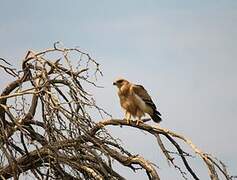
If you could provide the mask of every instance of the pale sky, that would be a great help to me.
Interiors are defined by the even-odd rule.
[[[98,82],[105,87],[99,90],[91,89],[98,103],[116,118],[123,118],[123,113],[119,105],[116,88],[112,86],[112,81],[118,77],[123,77],[133,82],[144,85],[152,97],[162,115],[163,119],[161,126],[183,134],[192,139],[195,144],[203,150],[218,157],[226,163],[233,174],[237,175],[237,134],[236,130],[237,124],[237,32],[237,0],[200,0],[196,1],[178,0],[122,0],[118,1],[108,0],[67,1],[57,0],[48,1],[44,0],[38,1],[27,0],[15,1],[10,0],[6,1],[0,0],[0,57],[7,59],[13,64],[19,66],[28,49],[39,50],[51,47],[55,41],[61,41],[65,46],[70,47],[78,46],[90,53],[101,65],[104,75]],[[162,156],[154,138],[141,132],[126,128],[116,128],[109,129],[113,135],[120,138],[127,149],[136,154],[140,154],[160,166],[159,173],[162,179],[175,179],[177,175],[176,171],[169,167]],[[122,174],[129,179],[143,180],[144,176],[139,173],[134,175],[130,169],[121,169]],[[203,164],[195,158],[194,165],[198,169],[197,174],[203,179],[208,179],[207,172],[202,168]],[[2,89],[7,82],[6,76],[2,75],[0,79]],[[95,117],[96,121],[100,120]]]

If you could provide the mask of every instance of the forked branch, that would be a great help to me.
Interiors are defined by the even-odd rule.
[[[147,132],[155,137],[164,155],[172,166],[179,171],[184,179],[188,178],[187,171],[193,179],[198,179],[198,170],[193,169],[192,165],[188,162],[188,157],[191,157],[191,153],[185,152],[183,147],[178,140],[182,140],[185,144],[189,146],[193,152],[203,160],[209,172],[210,179],[215,180],[222,176],[229,180],[236,177],[229,175],[225,165],[211,155],[204,152],[199,149],[186,137],[167,129],[162,128],[159,126],[153,126],[146,123],[149,119],[144,120],[144,123],[137,125],[135,121],[127,125],[127,121],[118,119],[111,119],[97,122],[90,116],[89,109],[99,112],[99,114],[108,115],[108,113],[96,105],[95,101],[91,92],[93,88],[100,87],[96,83],[97,77],[102,75],[99,64],[88,54],[77,48],[66,48],[58,47],[58,43],[55,43],[53,48],[38,52],[29,51],[23,60],[21,69],[17,70],[10,65],[5,59],[0,58],[0,69],[15,79],[4,88],[0,96],[0,179],[12,178],[17,179],[21,176],[31,175],[38,179],[96,179],[100,180],[105,179],[115,179],[124,180],[125,178],[115,166],[116,162],[136,172],[144,169],[149,180],[160,180],[160,175],[157,166],[140,155],[136,155],[131,153],[123,147],[116,137],[112,137],[106,129],[107,126],[127,126]],[[180,167],[176,162],[177,158],[173,156],[178,156],[183,164],[185,168]],[[169,143],[176,151],[172,151],[167,148]]]

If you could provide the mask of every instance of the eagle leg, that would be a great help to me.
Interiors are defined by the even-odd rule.
[[[130,113],[126,111],[125,118],[127,120],[127,124],[130,124],[131,118],[131,114]]]

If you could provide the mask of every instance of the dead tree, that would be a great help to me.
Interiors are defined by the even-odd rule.
[[[96,105],[92,95],[86,90],[90,86],[97,87],[95,79],[102,74],[99,67],[99,64],[86,53],[77,48],[61,48],[56,42],[53,48],[38,52],[29,51],[22,62],[22,66],[20,70],[13,69],[11,65],[6,60],[1,58],[0,68],[14,79],[3,90],[0,97],[0,179],[5,179],[12,178],[17,179],[21,176],[33,175],[37,179],[94,179],[98,180],[109,179],[117,179],[121,180],[126,179],[114,167],[114,161],[115,161],[129,168],[135,172],[141,169],[145,170],[149,180],[159,180],[159,169],[151,162],[138,155],[132,154],[122,147],[115,137],[112,137],[106,129],[107,126],[128,126],[145,131],[156,138],[159,146],[170,164],[180,172],[182,177],[186,180],[188,172],[193,179],[199,179],[196,173],[197,170],[193,169],[188,161],[191,154],[184,151],[178,140],[182,140],[187,146],[190,146],[194,153],[201,158],[206,165],[209,172],[210,179],[217,180],[222,177],[229,180],[236,177],[229,175],[224,164],[211,155],[204,152],[199,149],[187,138],[170,130],[154,126],[149,125],[145,123],[137,125],[133,122],[128,125],[125,120],[117,119],[102,120],[97,124],[90,115],[88,109],[92,109],[101,113],[107,113]],[[175,163],[177,158],[180,158],[183,163],[183,169]],[[167,147],[167,141],[176,149],[172,152]]]

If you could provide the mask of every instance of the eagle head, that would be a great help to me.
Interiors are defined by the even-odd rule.
[[[120,78],[121,79],[117,79],[114,83],[113,81],[113,85],[117,86],[119,88],[123,86],[124,85],[125,85],[129,83],[127,80]]]

